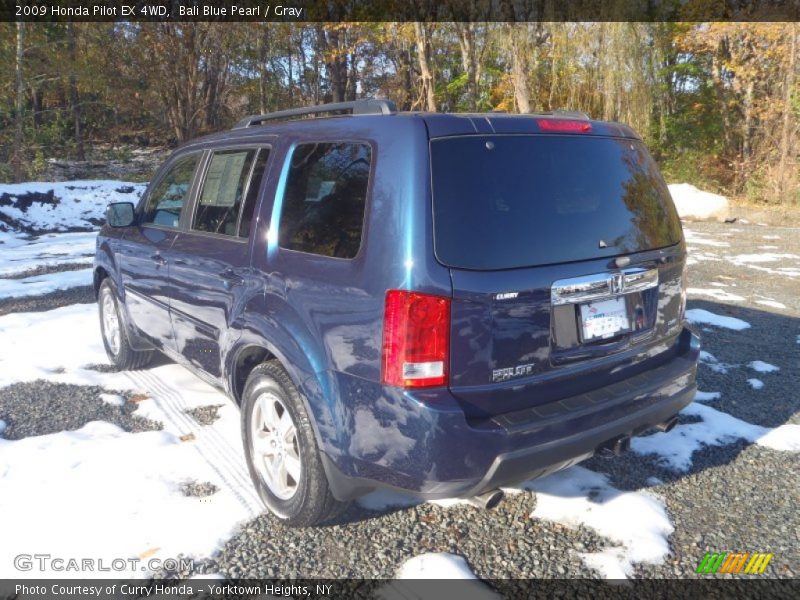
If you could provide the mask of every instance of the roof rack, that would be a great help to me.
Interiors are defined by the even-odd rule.
[[[325,104],[302,108],[279,111],[261,115],[250,115],[239,121],[232,129],[238,129],[252,127],[269,121],[282,120],[290,120],[308,115],[343,112],[355,115],[378,114],[391,114],[397,111],[395,105],[391,100],[383,98],[373,98],[346,102]]]

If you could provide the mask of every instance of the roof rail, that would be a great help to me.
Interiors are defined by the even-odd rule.
[[[284,110],[261,115],[250,115],[237,122],[233,129],[252,127],[269,121],[282,120],[290,120],[308,115],[313,115],[326,113],[343,112],[355,115],[378,114],[391,114],[397,111],[395,105],[391,100],[380,98],[371,98],[347,102],[325,104],[302,108]]]
[[[556,109],[551,111],[532,113],[535,115],[540,116],[546,115],[551,116],[564,117],[576,119],[587,120],[591,120],[591,117],[587,113],[580,111],[568,110],[560,109]]]

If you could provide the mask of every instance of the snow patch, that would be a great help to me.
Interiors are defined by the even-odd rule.
[[[695,395],[694,400],[696,401],[705,402],[715,400],[721,397],[721,392],[704,392],[698,390]]]
[[[115,394],[102,393],[98,396],[105,402],[110,405],[115,406],[123,406],[126,402],[125,398],[119,395]],[[141,414],[137,416],[142,416]]]
[[[0,279],[0,299],[16,297],[38,296],[61,290],[92,285],[93,270],[90,268],[72,271],[58,272],[17,279]]]
[[[768,262],[773,262],[790,259],[800,259],[800,256],[793,254],[762,253],[760,254],[745,254],[730,256],[729,260],[735,264],[759,263]]]
[[[94,232],[46,234],[32,240],[27,236],[5,232],[0,232],[0,277],[6,277],[20,274],[41,267],[51,267],[68,264],[92,263],[94,255],[97,234]]]
[[[702,220],[707,219],[722,220],[728,217],[729,211],[729,203],[727,197],[700,190],[696,187],[687,183],[678,184],[670,184],[668,187],[679,216],[683,219],[691,219]]]
[[[114,558],[175,557],[188,551],[194,555],[210,555],[234,533],[237,523],[251,517],[237,498],[237,491],[220,483],[216,469],[199,454],[195,446],[166,431],[128,433],[109,423],[93,421],[78,430],[31,437],[16,441],[0,440],[0,488],[19,492],[0,495],[0,526],[4,539],[21,540],[52,555],[66,558],[97,557],[110,564]],[[210,481],[220,490],[209,498],[186,497],[180,490],[181,483],[189,480]],[[11,578],[19,575],[11,566],[18,549],[3,543],[0,547],[0,577]],[[143,577],[141,566],[110,574],[115,578]],[[58,510],[53,510],[53,489],[58,490]],[[82,577],[81,573],[59,572],[58,576]]]
[[[756,378],[748,378],[747,381],[753,389],[758,390],[763,388],[764,386],[764,382]]]
[[[747,365],[752,369],[761,373],[768,373],[775,372],[780,370],[780,368],[774,365],[758,360],[752,361]]]
[[[718,289],[712,288],[688,288],[686,292],[690,295],[710,297],[717,300],[735,302],[744,300],[744,297]]]
[[[786,309],[787,307],[783,304],[774,300],[770,299],[764,300],[756,300],[756,304],[764,305],[772,308],[781,309]]]
[[[460,556],[448,553],[426,553],[414,557],[405,562],[398,571],[396,577],[402,579],[477,579],[464,558]]]
[[[536,508],[530,516],[556,522],[572,527],[583,525],[591,528],[618,545],[596,553],[580,553],[581,557],[587,565],[597,570],[607,579],[625,579],[633,573],[633,563],[660,564],[669,553],[668,537],[674,529],[666,513],[663,500],[648,491],[623,492],[610,485],[607,476],[578,466],[523,484],[524,488],[536,492]]]
[[[66,182],[25,182],[17,184],[0,184],[0,211],[15,222],[21,231],[66,231],[72,228],[96,229],[104,217],[105,209],[108,204],[114,202],[131,202],[135,204],[146,188],[146,184],[126,182],[115,180],[78,180]]]
[[[743,320],[737,318],[719,315],[703,309],[691,309],[686,311],[686,317],[691,323],[705,324],[739,331],[750,328],[750,324]]]
[[[730,244],[727,242],[710,239],[688,228],[683,228],[684,235],[687,245],[691,246],[692,244],[716,247],[730,247]]]
[[[634,437],[631,442],[631,450],[642,455],[655,455],[659,457],[659,462],[675,471],[686,472],[692,467],[692,454],[706,446],[721,446],[741,439],[777,450],[800,451],[800,425],[783,425],[774,429],[747,423],[728,414],[704,405],[693,402],[680,413],[700,417],[702,421],[678,426],[668,432],[659,432],[643,437]]]

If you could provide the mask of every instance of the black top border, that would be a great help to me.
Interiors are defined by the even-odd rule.
[[[537,21],[576,22],[658,22],[691,21],[791,22],[800,20],[800,0],[286,0],[106,0],[0,0],[0,21],[47,22],[371,22],[533,22]]]

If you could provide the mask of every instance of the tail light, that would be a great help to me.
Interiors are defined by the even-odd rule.
[[[448,379],[450,314],[450,298],[399,290],[389,290],[386,295],[384,321],[382,364],[382,379],[384,384],[409,388],[441,386],[447,385]]]
[[[583,121],[560,119],[538,119],[537,122],[541,131],[572,133],[587,133],[591,131],[592,127],[590,123]]]

